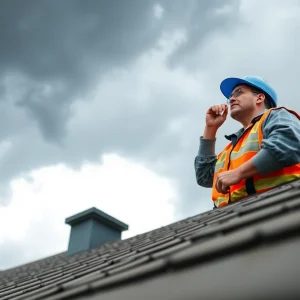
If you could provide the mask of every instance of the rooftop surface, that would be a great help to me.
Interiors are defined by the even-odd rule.
[[[102,299],[106,300],[131,299],[240,299],[297,299],[296,294],[300,295],[299,279],[300,275],[300,181],[295,181],[261,194],[255,195],[229,206],[212,210],[125,240],[109,243],[89,251],[67,256],[65,252],[21,266],[0,272],[0,299],[24,299],[28,300],[39,299]]]

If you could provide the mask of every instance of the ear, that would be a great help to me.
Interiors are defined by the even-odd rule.
[[[257,97],[258,95],[256,102],[257,104],[262,103],[263,103],[265,99],[265,95],[263,94],[258,94]]]

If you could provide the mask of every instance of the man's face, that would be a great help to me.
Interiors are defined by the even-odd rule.
[[[253,93],[248,85],[240,85],[236,87],[235,87],[231,94],[231,98],[230,96],[228,103],[230,108],[230,114],[233,119],[238,119],[242,118],[242,117],[250,114],[255,110],[256,106],[256,102],[258,95]]]

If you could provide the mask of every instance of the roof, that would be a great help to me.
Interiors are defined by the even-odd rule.
[[[137,236],[117,242],[108,243],[90,251],[67,256],[65,252],[18,267],[3,271],[0,275],[0,299],[52,299],[99,299],[103,300],[134,299],[230,299],[293,299],[293,295],[300,295],[300,286],[298,282],[300,274],[300,261],[298,255],[300,251],[300,181],[295,181],[261,194],[254,195],[246,199],[222,208],[214,209]]]

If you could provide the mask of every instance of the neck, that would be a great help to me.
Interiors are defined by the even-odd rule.
[[[263,108],[257,109],[251,114],[248,116],[244,118],[242,119],[244,120],[240,120],[240,122],[244,128],[244,129],[248,127],[254,117],[255,117],[261,113],[266,109],[264,106]]]

